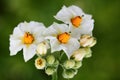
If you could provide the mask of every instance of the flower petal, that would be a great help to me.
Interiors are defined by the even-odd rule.
[[[23,47],[22,42],[21,44],[21,40],[16,40],[12,38],[12,34],[10,37],[10,48],[9,46],[10,54],[11,56],[16,55],[18,51],[20,51]]]
[[[36,45],[32,44],[29,46],[24,46],[23,50],[23,54],[25,62],[27,62],[29,60],[35,55],[36,51]]]
[[[13,36],[12,34],[13,38],[18,39],[20,39],[24,34],[25,33],[20,30],[20,27],[15,27],[13,31]],[[18,35],[19,35],[19,36],[18,37]]]
[[[45,29],[46,29],[43,23],[42,23],[31,21],[28,26],[30,27],[31,31],[31,33],[38,35],[38,34],[42,34]]]
[[[37,30],[38,33],[38,31],[39,30],[40,30],[40,28],[45,28],[43,27],[45,26],[41,23],[32,21],[28,23],[26,22],[21,23],[17,26],[20,27],[21,31],[25,32],[23,33],[28,32],[32,32],[30,33],[36,32],[33,30]],[[38,30],[36,28],[39,28],[39,29]]]
[[[81,34],[80,33],[79,29],[72,29],[71,31],[71,35],[73,38],[80,39]]]
[[[63,6],[61,10],[58,12],[56,16],[54,16],[55,18],[68,24],[69,23],[71,18],[72,18],[72,15],[68,8],[65,6]]]
[[[69,59],[70,57],[74,51],[78,49],[80,46],[80,44],[77,39],[73,38],[71,38],[67,44],[62,44],[62,46],[61,44],[62,48],[68,57]]]
[[[81,18],[83,18],[83,22],[89,20],[93,19],[92,18],[92,15],[88,14],[86,14]]]
[[[58,32],[58,34],[66,32],[69,32],[69,28],[68,25],[64,24],[59,24],[54,22],[52,27]]]
[[[87,21],[82,24],[81,23],[80,33],[83,34],[90,34],[92,32],[94,25],[94,20],[87,20]]]
[[[72,13],[74,16],[82,16],[84,14],[81,8],[80,8],[76,6],[72,5],[73,6],[69,6],[68,8]]]
[[[46,32],[45,30],[43,34],[48,37],[48,36],[52,36],[56,37],[57,35],[65,32],[69,32],[69,27],[65,24],[59,24],[54,22],[47,30],[46,28]]]
[[[51,47],[51,51],[52,53],[56,51],[60,51],[62,49],[60,45],[60,44],[57,39],[51,39],[50,42]]]
[[[18,26],[23,33],[27,32],[31,32],[31,30],[29,26],[29,23],[25,22],[21,22],[23,23],[18,24]]]
[[[52,24],[51,26],[46,29],[43,33],[44,36],[56,36],[57,32],[58,33],[54,28]]]

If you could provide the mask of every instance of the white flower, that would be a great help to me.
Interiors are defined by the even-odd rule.
[[[46,35],[49,35],[45,38],[50,40],[51,49],[51,53],[52,52],[63,50],[66,54],[68,57],[69,58],[73,52],[79,48],[80,46],[80,44],[77,39],[72,36],[71,37],[71,33],[69,33],[69,27],[65,24],[61,24],[53,23],[45,32]]]
[[[44,69],[46,65],[46,60],[40,57],[38,57],[35,61],[35,67],[38,69]]]
[[[12,55],[16,55],[18,51],[22,50],[23,48],[23,53],[25,62],[26,62],[30,59],[35,55],[36,51],[37,44],[43,41],[44,39],[43,35],[42,34],[45,29],[44,25],[41,23],[36,22],[32,21],[30,23],[24,22],[25,23],[21,23],[16,27],[15,28],[12,35],[10,35],[10,48],[9,46],[10,52],[11,57]]]
[[[94,20],[93,20],[91,15],[85,14],[82,10],[82,9],[76,6],[73,5],[68,7],[64,6],[63,6],[61,10],[59,11],[55,17],[57,19],[64,22],[64,23],[69,24],[71,30],[73,34],[75,34],[77,35],[73,37],[79,38],[81,34],[91,34],[92,36],[92,32],[94,25]],[[75,32],[79,32],[79,34],[77,33]]]

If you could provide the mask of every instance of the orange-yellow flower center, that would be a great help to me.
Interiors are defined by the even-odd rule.
[[[61,43],[66,44],[68,42],[70,38],[70,33],[69,35],[66,31],[65,33],[59,34],[57,37],[58,41]]]
[[[74,25],[76,28],[79,27],[82,21],[82,18],[79,16],[77,16],[71,19],[72,25]]]
[[[24,35],[24,36],[23,40],[24,44],[32,44],[34,40],[34,39],[33,35],[28,32],[27,31]]]
[[[42,65],[42,60],[40,59],[38,60],[37,61],[37,65]]]

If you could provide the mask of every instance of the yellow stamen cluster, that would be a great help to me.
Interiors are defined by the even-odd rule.
[[[59,34],[57,37],[58,41],[61,43],[66,44],[68,42],[70,38],[70,33],[69,35],[66,31],[65,33]]]
[[[35,65],[37,69],[44,69],[46,65],[46,60],[40,57],[38,57],[35,61]]]
[[[37,61],[37,65],[42,65],[42,60],[40,59],[38,60]]]
[[[73,24],[76,28],[79,27],[82,21],[82,18],[79,16],[77,16],[71,19],[72,26]]]
[[[26,44],[32,44],[34,40],[34,39],[33,35],[28,32],[27,31],[24,35],[23,39],[23,43]]]

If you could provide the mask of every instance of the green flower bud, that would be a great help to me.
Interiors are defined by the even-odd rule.
[[[54,65],[54,67],[57,67],[59,65],[59,61],[57,60],[55,60]]]
[[[76,73],[75,70],[71,69],[67,70],[64,70],[62,75],[63,75],[64,78],[69,79],[74,77]]]
[[[53,65],[55,61],[55,57],[52,55],[48,55],[46,59],[47,59],[47,63],[51,65]]]
[[[90,48],[85,48],[86,52],[87,52],[85,56],[87,58],[92,56],[92,52]]]
[[[63,65],[65,68],[66,69],[70,69],[74,67],[75,65],[75,61],[73,60],[66,60],[63,64]]]
[[[78,72],[78,70],[75,69],[74,72],[75,76]]]
[[[82,62],[80,61],[76,61],[75,64],[76,65],[72,68],[74,69],[78,69],[82,66]]]
[[[45,73],[48,75],[52,75],[55,71],[56,69],[52,67],[48,67],[45,69]]]
[[[35,61],[35,65],[37,69],[44,69],[46,65],[46,60],[40,57],[38,57]]]

